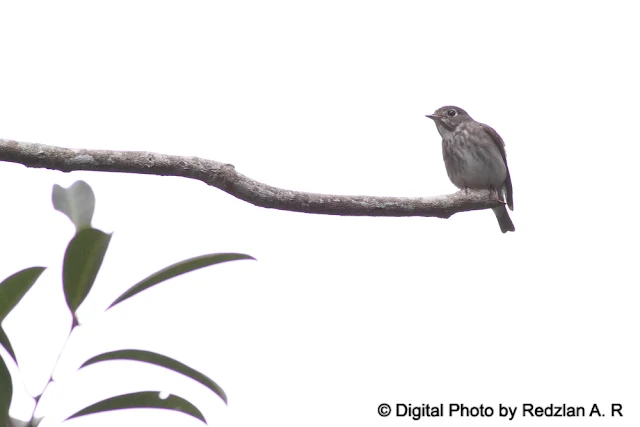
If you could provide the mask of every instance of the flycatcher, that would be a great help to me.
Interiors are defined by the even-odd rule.
[[[463,109],[453,106],[446,106],[440,108],[430,115],[425,115],[434,121],[439,132],[442,137],[442,151],[447,173],[452,183],[460,189],[487,189],[491,191],[496,191],[500,200],[505,201],[510,210],[513,210],[513,190],[507,162],[504,142],[495,130],[489,126],[475,121]],[[500,206],[493,208],[502,232],[516,231],[505,206]]]

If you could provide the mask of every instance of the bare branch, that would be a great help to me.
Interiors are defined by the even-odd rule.
[[[459,191],[453,194],[424,198],[357,196],[318,194],[287,190],[270,186],[251,179],[237,172],[233,165],[205,159],[145,152],[74,149],[0,139],[0,161],[4,161],[22,164],[28,167],[53,169],[65,172],[78,171],[98,171],[175,176],[195,179],[220,189],[235,197],[260,207],[307,213],[332,215],[396,217],[416,216],[448,218],[457,212],[485,209],[504,204],[488,191]]]

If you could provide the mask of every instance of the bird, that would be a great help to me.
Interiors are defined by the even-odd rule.
[[[513,211],[513,189],[507,161],[504,141],[492,127],[476,121],[463,109],[455,106],[445,106],[438,109],[432,114],[425,115],[434,121],[438,131],[442,138],[442,150],[446,171],[452,183],[460,189],[486,189],[497,192],[498,198]],[[501,205],[493,208],[502,233],[515,231],[515,227],[505,206]]]

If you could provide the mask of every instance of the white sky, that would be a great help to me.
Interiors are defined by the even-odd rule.
[[[306,215],[257,208],[193,180],[147,176],[45,171],[0,163],[2,233],[0,279],[33,264],[51,267],[4,324],[18,356],[27,390],[36,395],[44,386],[70,324],[60,284],[60,262],[74,228],[50,203],[51,185],[86,180],[97,194],[96,227],[115,234],[94,290],[80,310],[82,325],[72,336],[41,409],[49,416],[41,427],[55,426],[81,407],[115,394],[141,390],[170,390],[196,403],[212,426],[410,425],[411,419],[377,416],[379,403],[490,405],[559,404],[606,407],[607,418],[533,420],[519,416],[508,425],[637,426],[640,419],[637,262],[637,204],[639,84],[637,3],[631,2],[523,2],[367,1],[116,1],[0,2],[0,138],[72,147],[149,151],[203,157],[234,164],[239,172],[266,183],[288,189],[326,193],[392,196],[429,196],[455,192],[444,171],[438,131],[424,115],[447,103],[459,106],[497,130],[506,141],[514,191],[516,233],[501,234],[492,211],[464,213],[447,220],[424,218],[350,218]],[[198,369],[219,383],[229,396],[228,408],[207,390],[179,376],[133,362],[91,367],[77,374],[76,367],[96,353],[122,348],[140,348],[164,353]],[[199,254],[237,251],[255,256],[259,262],[237,262],[202,270],[168,282],[104,314],[111,301],[138,280],[171,263]],[[198,426],[198,420],[166,411],[137,410],[84,417],[65,423],[68,427],[121,425]],[[507,420],[492,418],[435,418],[420,420],[438,426],[492,426]],[[18,383],[11,414],[28,418],[32,403]],[[622,403],[625,418],[609,420],[609,404]]]

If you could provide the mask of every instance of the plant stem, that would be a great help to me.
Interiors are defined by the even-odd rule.
[[[44,394],[48,388],[50,384],[54,381],[53,376],[57,368],[62,355],[65,349],[76,326],[78,326],[78,323],[74,315],[72,326],[69,333],[66,338],[64,343],[61,348],[51,372],[50,377],[40,394],[34,397],[35,403],[34,408],[31,415],[30,426],[33,423],[36,411],[37,411],[41,398]]]

